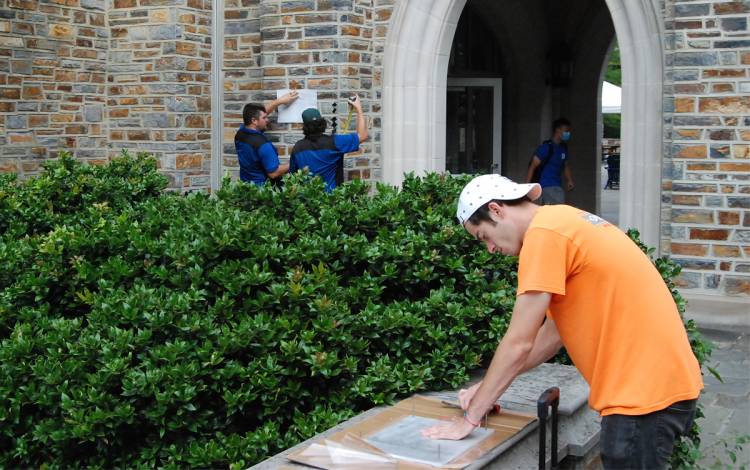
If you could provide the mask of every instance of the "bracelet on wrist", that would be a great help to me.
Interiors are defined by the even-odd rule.
[[[468,412],[467,414],[465,411],[464,416],[465,421],[475,427],[479,427],[480,425],[480,423],[476,423],[471,420],[468,416]]]

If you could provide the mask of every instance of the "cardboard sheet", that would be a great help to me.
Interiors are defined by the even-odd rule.
[[[536,420],[534,416],[518,413],[503,411],[500,414],[489,416],[483,426],[494,431],[462,454],[441,467],[394,458],[371,444],[367,439],[384,429],[410,416],[447,420],[463,416],[462,410],[444,407],[440,401],[420,396],[415,396],[398,403],[363,421],[356,423],[326,439],[315,441],[317,452],[310,453],[310,446],[289,455],[289,459],[295,462],[330,470],[339,470],[352,468],[352,464],[338,458],[334,461],[330,451],[324,451],[328,447],[342,447],[359,453],[354,455],[359,459],[366,458],[361,454],[370,454],[377,463],[377,467],[403,470],[454,469],[464,468],[517,433]],[[338,448],[332,453],[341,456],[342,452]]]

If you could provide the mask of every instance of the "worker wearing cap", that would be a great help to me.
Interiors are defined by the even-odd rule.
[[[365,141],[368,137],[366,125],[359,98],[356,94],[349,102],[357,114],[356,133],[328,135],[324,134],[327,124],[317,109],[309,108],[302,113],[304,138],[298,141],[293,148],[290,160],[290,173],[306,168],[315,176],[319,176],[325,183],[326,191],[331,192],[336,186],[336,166],[346,153],[357,151],[361,142]]]
[[[240,181],[251,182],[257,185],[262,185],[268,180],[276,180],[289,171],[289,165],[279,163],[278,152],[273,144],[264,133],[268,126],[268,115],[282,105],[287,105],[299,97],[297,90],[292,91],[265,105],[250,103],[245,105],[243,109],[243,124],[235,134],[234,141],[240,167]]]
[[[602,415],[600,446],[604,468],[665,468],[676,438],[689,430],[695,413],[697,399],[703,386],[699,365],[692,351],[682,321],[670,292],[652,262],[621,230],[595,215],[567,205],[538,206],[531,202],[539,197],[542,188],[537,184],[517,184],[499,175],[482,175],[469,182],[459,195],[457,219],[473,237],[485,244],[490,252],[519,257],[517,297],[508,330],[499,345],[483,381],[458,394],[466,414],[464,419],[424,430],[424,435],[437,439],[462,439],[472,431],[517,375],[551,358],[564,345],[573,362],[590,386],[589,405]]]

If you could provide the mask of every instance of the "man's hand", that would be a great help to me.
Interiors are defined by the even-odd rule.
[[[284,95],[283,95],[277,99],[279,105],[286,105],[292,102],[298,98],[299,94],[297,90],[293,90],[288,93]]]
[[[479,388],[482,382],[481,381],[467,389],[459,389],[458,396],[460,405],[463,410],[467,410],[468,409],[472,399]]]
[[[422,435],[427,438],[438,440],[460,440],[468,436],[473,431],[475,427],[462,417],[463,418],[455,418],[450,422],[442,423],[422,430]]]
[[[568,180],[566,184],[566,187],[567,191],[572,191],[575,187],[575,185],[572,180]]]
[[[359,96],[355,94],[352,98],[353,99],[349,99],[348,102],[358,113],[362,113],[361,102]]]
[[[287,105],[295,100],[300,96],[297,90],[293,90],[270,102],[265,105],[266,113],[270,114],[274,111],[281,105]]]

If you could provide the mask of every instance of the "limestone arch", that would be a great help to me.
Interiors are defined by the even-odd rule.
[[[383,128],[382,149],[383,181],[399,185],[405,172],[442,171],[445,167],[445,121],[448,60],[455,30],[466,0],[410,0],[397,2],[391,18],[383,62]],[[623,72],[620,223],[623,228],[639,228],[643,240],[651,246],[659,247],[661,200],[663,57],[662,28],[657,0],[604,0],[611,14],[620,49]]]

